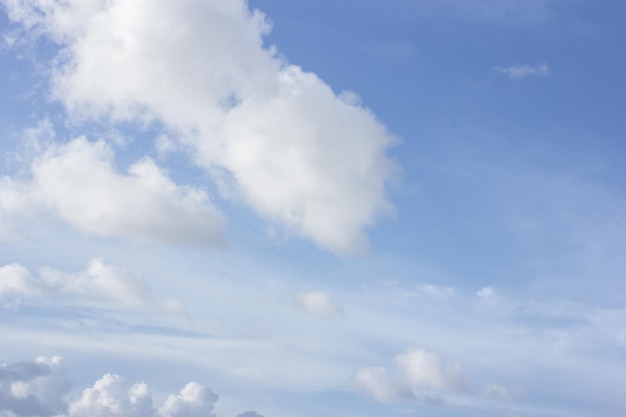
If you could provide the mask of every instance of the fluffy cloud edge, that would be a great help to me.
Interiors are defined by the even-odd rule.
[[[0,183],[0,215],[6,219],[17,218],[35,212],[51,213],[84,233],[106,237],[125,237],[135,241],[223,247],[226,242],[223,235],[224,219],[219,210],[212,204],[204,190],[194,187],[176,184],[152,159],[146,157],[131,164],[126,174],[119,173],[115,167],[115,151],[104,140],[90,141],[82,136],[63,144],[51,142],[40,145],[41,149],[31,160],[28,178],[16,179],[5,176]]]
[[[209,388],[195,381],[191,381],[181,388],[179,392],[168,395],[158,408],[154,407],[152,396],[148,384],[142,381],[132,384],[120,375],[109,373],[105,374],[90,387],[85,388],[72,399],[68,397],[72,389],[62,364],[62,357],[54,357],[39,357],[34,361],[0,364],[0,411],[14,417],[109,417],[113,416],[124,417],[218,417],[213,413],[215,404],[219,398],[218,394]],[[246,411],[239,416],[263,417],[255,411]]]

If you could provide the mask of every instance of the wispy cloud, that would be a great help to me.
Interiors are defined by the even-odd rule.
[[[66,273],[50,268],[42,269],[38,276],[34,275],[25,267],[16,263],[0,266],[0,306],[3,304],[16,307],[18,303],[36,304],[41,307],[60,305],[66,305],[74,307],[91,307],[111,309],[118,309],[125,308],[180,313],[184,312],[182,303],[175,299],[164,299],[160,300],[153,296],[152,291],[139,276],[116,266],[105,264],[101,259],[93,258],[85,270],[74,273]]]
[[[505,75],[511,79],[521,79],[534,76],[539,77],[545,77],[550,75],[552,71],[550,67],[546,63],[542,63],[542,64],[538,66],[524,65],[517,65],[506,67],[499,66],[495,67],[495,70]]]

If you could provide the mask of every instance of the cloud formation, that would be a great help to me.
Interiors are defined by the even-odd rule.
[[[59,374],[61,361],[59,356],[53,357],[38,357],[34,362],[21,362],[9,364],[4,363],[0,364],[0,415],[6,413],[11,417],[33,416],[38,417],[45,417],[59,414],[65,410],[65,403],[62,398],[70,389],[70,383]]]
[[[399,355],[395,359],[395,364],[397,369],[403,374],[410,385],[417,388],[432,388],[444,391],[458,391],[462,389],[464,385],[460,364],[456,362],[450,362],[444,365],[439,357],[436,353],[420,348],[412,348]]]
[[[46,417],[50,416],[61,417],[218,417],[212,412],[219,397],[214,391],[195,381],[188,382],[178,393],[169,395],[158,409],[154,407],[151,393],[147,383],[143,382],[130,383],[118,374],[105,374],[90,387],[83,389],[81,394],[73,400],[66,399],[70,391],[70,383],[61,368],[61,357],[39,357],[33,362],[21,362],[10,364],[0,364],[0,414],[12,417]],[[249,417],[263,417],[255,411],[248,411],[239,415]]]
[[[465,381],[460,364],[456,362],[443,363],[440,357],[437,353],[421,348],[410,348],[394,358],[395,372],[391,376],[388,369],[382,366],[361,368],[356,371],[352,379],[353,385],[377,401],[382,402],[389,402],[403,400],[417,400],[427,404],[437,406],[446,403],[444,395],[472,394],[472,391]],[[506,388],[493,384],[485,390],[485,395],[494,398],[502,399],[506,396],[498,394],[506,392]]]
[[[338,253],[357,252],[368,246],[364,229],[392,209],[385,196],[385,186],[396,168],[385,152],[394,139],[370,111],[362,106],[353,93],[336,94],[316,75],[286,62],[273,47],[263,46],[263,38],[271,28],[263,13],[250,11],[245,1],[204,1],[186,0],[173,2],[72,0],[63,2],[42,0],[4,0],[11,19],[31,33],[41,33],[57,42],[63,48],[55,62],[51,83],[53,94],[76,120],[144,121],[153,120],[162,123],[173,137],[187,150],[192,161],[206,170],[227,195],[236,195],[263,216],[288,231],[310,239],[320,246]]]
[[[81,305],[111,309],[122,308],[147,309],[166,312],[183,312],[183,305],[176,299],[156,299],[147,284],[137,275],[121,268],[106,264],[101,259],[93,258],[85,270],[74,273],[64,273],[51,268],[45,268],[41,270],[38,276],[34,276],[26,267],[16,263],[0,266],[0,302],[35,302],[39,305],[62,304]]]
[[[505,75],[511,79],[521,79],[533,76],[544,77],[551,75],[551,68],[546,64],[544,63],[540,65],[535,67],[528,65],[520,65],[505,67],[497,66],[495,70]]]
[[[353,376],[352,381],[354,385],[377,401],[382,402],[387,402],[399,400],[409,400],[414,398],[414,394],[407,385],[399,381],[393,380],[387,375],[387,370],[383,367],[367,367],[358,369]]]
[[[296,296],[298,307],[309,314],[320,317],[332,317],[341,316],[344,314],[342,306],[336,302],[326,293],[317,291],[312,291],[310,292],[299,292]]]
[[[100,236],[121,236],[140,241],[152,241],[216,246],[222,243],[222,215],[212,206],[205,191],[194,187],[177,185],[148,157],[131,164],[127,174],[118,173],[114,166],[115,158],[113,149],[102,140],[91,142],[82,136],[64,144],[49,144],[35,157],[30,166],[30,178],[20,181],[5,177],[0,181],[0,210],[7,216],[16,216],[25,211],[49,210],[81,231]]]

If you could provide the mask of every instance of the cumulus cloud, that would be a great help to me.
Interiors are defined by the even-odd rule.
[[[456,362],[450,362],[444,363],[437,353],[421,348],[410,348],[395,357],[393,361],[395,366],[391,370],[381,366],[359,368],[352,377],[352,382],[355,387],[371,396],[375,401],[386,402],[402,400],[416,400],[432,406],[439,406],[447,403],[444,395],[474,395],[473,391],[465,381],[460,364]],[[508,399],[506,388],[496,384],[492,384],[484,389],[484,395],[496,399]]]
[[[173,394],[168,397],[163,405],[159,410],[159,415],[163,417],[205,417],[210,416],[213,409],[213,405],[219,398],[217,394],[211,390],[195,382],[191,382],[181,389],[179,394],[175,395]]]
[[[76,120],[156,120],[166,126],[168,135],[188,150],[192,161],[205,169],[228,195],[235,195],[263,216],[288,231],[310,239],[320,246],[338,253],[356,252],[368,246],[364,229],[392,209],[385,196],[386,183],[395,171],[394,163],[384,154],[394,139],[370,111],[362,106],[353,94],[337,94],[316,75],[286,62],[273,47],[263,46],[263,38],[271,28],[263,13],[249,10],[246,1],[204,1],[186,0],[169,2],[76,0],[64,1],[33,0],[3,0],[11,19],[30,31],[49,36],[63,48],[56,60],[51,81],[53,94]],[[152,164],[137,169],[153,172]]]
[[[218,399],[218,395],[208,388],[194,381],[190,382],[181,389],[179,394],[170,394],[161,407],[157,411],[153,406],[153,401],[148,385],[144,382],[131,384],[119,375],[111,374],[106,374],[91,387],[83,390],[81,397],[68,405],[67,417],[212,417],[213,406]]]
[[[551,68],[546,64],[544,63],[540,65],[535,67],[528,65],[520,65],[505,67],[497,66],[495,70],[505,75],[511,79],[521,79],[533,76],[545,77],[551,75]]]
[[[0,210],[9,215],[24,209],[48,209],[80,230],[100,236],[125,236],[136,240],[209,245],[221,244],[222,215],[211,204],[206,193],[198,188],[177,185],[149,158],[142,159],[129,166],[127,174],[120,174],[114,168],[114,150],[102,140],[91,142],[81,137],[64,144],[51,144],[35,158],[30,167],[31,179],[20,182],[6,177],[0,183]]]
[[[16,263],[0,266],[0,301],[11,302],[35,302],[39,305],[44,304],[57,304],[68,303],[74,305],[84,305],[109,308],[126,308],[149,309],[182,313],[183,308],[181,303],[175,299],[158,300],[143,280],[135,274],[116,266],[105,264],[101,259],[93,258],[85,270],[74,273],[64,273],[51,268],[45,268],[41,270],[38,276],[33,275],[26,267]]]
[[[102,378],[95,382],[93,387],[84,389],[80,398],[69,404],[68,411],[68,416],[111,417],[150,417],[154,416],[151,395],[145,383],[136,383],[131,385],[119,375],[109,374],[105,374]]]
[[[0,415],[11,417],[46,417],[50,416],[61,417],[218,417],[212,412],[219,397],[214,391],[195,381],[188,382],[177,394],[170,394],[159,408],[155,408],[148,384],[144,382],[131,383],[121,376],[114,374],[105,374],[90,387],[86,388],[72,400],[66,400],[70,391],[70,384],[61,367],[61,357],[40,357],[32,362],[21,362],[10,364],[0,364]],[[246,411],[238,417],[264,417],[254,411]]]
[[[301,292],[296,295],[296,300],[299,307],[301,309],[309,314],[320,317],[334,317],[344,315],[342,306],[336,302],[326,293],[317,291],[312,291],[310,292]]]

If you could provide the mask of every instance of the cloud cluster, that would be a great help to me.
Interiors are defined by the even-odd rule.
[[[25,302],[35,302],[39,305],[44,304],[64,304],[91,306],[111,309],[120,308],[148,309],[166,312],[183,312],[182,304],[177,299],[168,299],[162,300],[155,298],[150,289],[140,277],[133,273],[118,267],[105,264],[101,259],[93,258],[85,270],[75,273],[64,273],[51,268],[45,268],[41,270],[38,276],[34,276],[26,267],[16,263],[0,266],[0,302],[14,303]]]
[[[507,67],[496,67],[495,70],[505,75],[511,79],[521,79],[533,76],[545,77],[551,75],[551,68],[546,64],[544,63],[539,66],[534,67],[529,65],[519,65]]]
[[[64,1],[34,0],[3,0],[12,21],[20,23],[27,32],[46,35],[61,46],[51,77],[52,94],[63,103],[75,120],[157,121],[166,127],[168,134],[187,150],[192,161],[206,170],[227,195],[236,195],[264,217],[288,231],[313,240],[318,245],[338,253],[360,251],[368,244],[363,230],[392,209],[385,196],[386,183],[395,171],[395,165],[384,153],[394,139],[370,111],[360,105],[358,98],[352,93],[337,94],[316,75],[286,62],[273,47],[263,46],[263,38],[271,28],[264,14],[250,10],[244,0],[184,0],[171,2],[75,0]],[[136,169],[140,174],[156,175],[153,163],[143,162]]]
[[[127,174],[118,173],[114,165],[114,150],[102,140],[91,142],[81,137],[64,144],[50,144],[31,162],[29,178],[19,182],[6,177],[0,181],[0,209],[6,216],[17,215],[24,211],[49,210],[80,230],[100,236],[123,236],[136,240],[211,245],[221,244],[222,215],[211,205],[205,192],[197,188],[177,185],[149,158],[142,159],[129,166]]]
[[[214,391],[194,381],[189,382],[177,393],[169,395],[158,409],[154,407],[151,393],[148,386],[145,382],[130,383],[120,376],[113,374],[105,374],[90,387],[86,388],[75,399],[66,401],[71,385],[62,371],[60,357],[39,357],[33,362],[21,362],[10,364],[0,364],[0,415],[11,417],[46,417],[50,416],[61,417],[217,417],[213,414],[214,406],[219,397]],[[240,415],[248,417],[263,417],[254,411],[247,411]]]
[[[215,417],[212,413],[215,403],[219,398],[217,394],[208,388],[194,381],[190,382],[182,388],[178,394],[172,394],[168,396],[162,406],[157,410],[153,407],[152,397],[147,384],[143,382],[131,384],[119,375],[111,374],[106,374],[94,383],[93,387],[84,389],[80,398],[68,404],[67,417]]]

